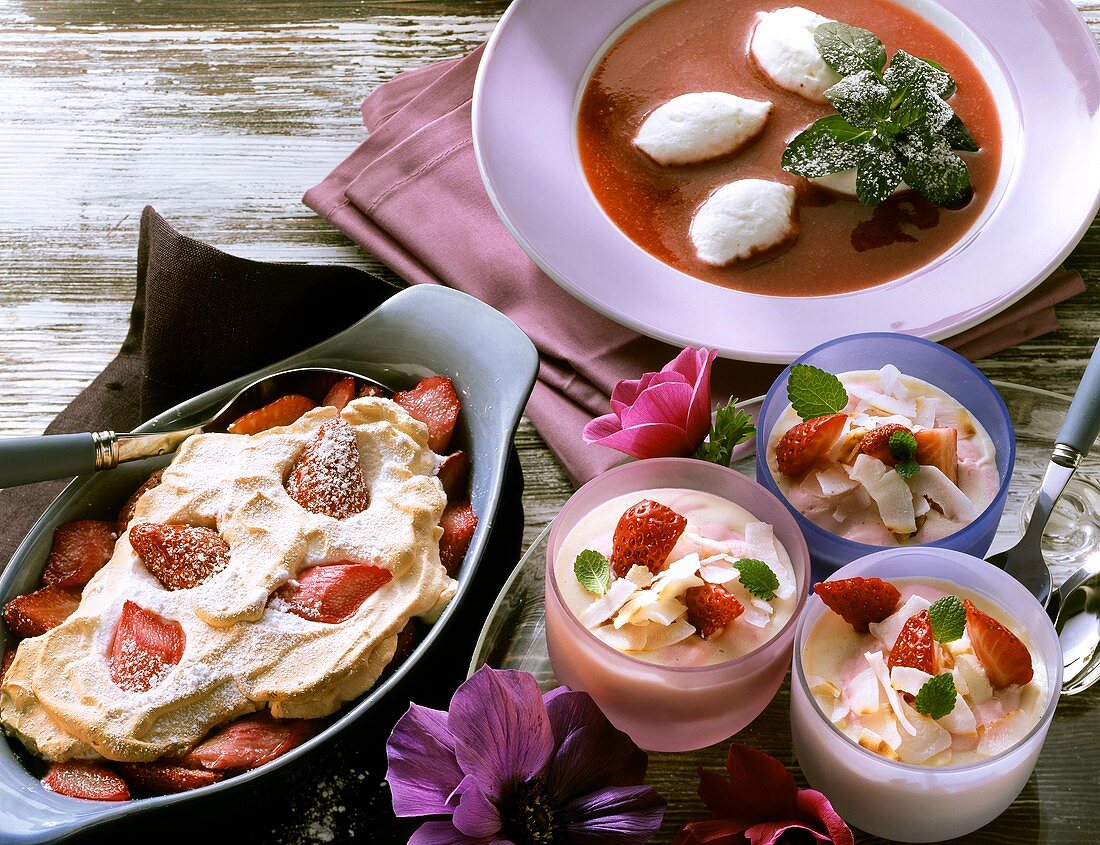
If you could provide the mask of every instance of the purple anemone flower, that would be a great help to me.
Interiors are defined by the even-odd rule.
[[[396,725],[387,745],[389,765],[387,776],[397,816],[448,816],[422,824],[409,840],[410,845],[550,845],[557,843],[647,843],[660,827],[666,802],[651,788],[643,784],[648,758],[626,735],[613,727],[587,694],[560,687],[543,696],[530,673],[482,668],[456,690],[447,713],[412,704]]]

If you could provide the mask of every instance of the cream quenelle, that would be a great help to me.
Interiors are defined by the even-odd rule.
[[[713,494],[688,489],[662,488],[627,494],[605,501],[581,518],[562,542],[553,571],[568,610],[594,635],[620,652],[667,666],[691,666],[721,663],[757,649],[784,628],[797,606],[795,577],[790,557],[769,526],[735,503]]]
[[[787,392],[793,402],[780,416],[768,438],[768,466],[781,492],[794,508],[821,528],[856,542],[878,546],[930,543],[954,533],[976,519],[994,499],[1000,482],[993,441],[977,419],[957,399],[928,382],[902,373],[893,365],[832,375],[809,365],[793,366]]]
[[[1049,700],[1050,684],[1037,647],[1023,627],[1004,610],[982,596],[945,581],[915,578],[894,579],[852,578],[815,585],[815,591],[832,611],[824,614],[809,633],[801,655],[807,684],[821,714],[854,743],[893,761],[928,766],[955,766],[971,764],[1004,752],[1023,739],[1039,721]]]

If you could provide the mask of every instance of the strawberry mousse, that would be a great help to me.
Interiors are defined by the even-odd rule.
[[[994,443],[979,421],[956,399],[930,383],[901,373],[896,366],[832,374],[808,365],[793,366],[787,388],[791,404],[779,417],[768,439],[767,464],[776,483],[793,508],[821,528],[855,542],[877,546],[891,546],[930,543],[955,533],[976,519],[995,500],[1000,482]]]
[[[582,517],[563,540],[555,561],[555,578],[568,609],[593,635],[622,653],[665,666],[697,666],[721,663],[758,649],[787,625],[797,604],[795,574],[787,552],[769,524],[760,521],[739,505],[708,492],[663,487],[622,495],[601,504]]]
[[[1021,624],[983,596],[943,580],[908,578],[890,580],[857,577],[819,583],[813,589],[828,608],[806,637],[802,660],[807,684],[822,715],[853,742],[892,761],[928,766],[958,766],[974,763],[1006,751],[1027,736],[1042,717],[1050,696],[1050,686],[1039,650]]]

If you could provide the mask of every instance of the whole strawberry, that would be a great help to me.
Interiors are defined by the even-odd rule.
[[[686,519],[664,504],[651,500],[642,500],[631,507],[622,515],[614,531],[611,562],[612,568],[617,576],[624,577],[633,565],[646,566],[654,575],[663,569],[668,557],[687,524]]]
[[[814,585],[813,590],[829,608],[838,614],[858,632],[867,633],[869,623],[882,621],[896,610],[900,599],[900,593],[893,585],[878,578],[854,578],[820,582]]]

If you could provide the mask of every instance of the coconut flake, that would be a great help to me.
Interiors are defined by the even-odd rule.
[[[865,454],[860,454],[849,471],[850,476],[861,484],[875,502],[882,520],[887,529],[897,534],[911,534],[916,531],[915,514],[913,503],[913,493],[902,477],[877,459]]]
[[[868,627],[870,632],[883,643],[887,651],[892,650],[895,643],[902,629],[909,618],[930,607],[932,603],[918,595],[911,595],[905,603],[892,614],[879,623],[869,623]]]
[[[890,677],[882,652],[867,652],[863,655],[886,694],[886,698],[902,727],[912,736],[916,736],[916,730],[902,709],[903,703],[891,684]]]
[[[793,576],[788,566],[782,564],[776,547],[773,527],[766,523],[753,521],[746,524],[745,529],[745,540],[749,547],[750,556],[762,561],[770,567],[780,583],[776,593],[778,597],[785,600],[794,594],[795,586]]]
[[[913,728],[908,737],[902,736],[897,752],[901,760],[908,763],[920,764],[925,762],[934,756],[950,748],[952,739],[951,734],[934,720],[918,713],[904,702],[899,700],[899,707],[906,720]]]
[[[593,629],[615,615],[631,598],[637,589],[636,584],[625,578],[614,580],[605,594],[594,601],[579,614],[579,619],[586,628]]]
[[[916,415],[915,401],[908,399],[900,399],[874,390],[862,385],[856,384],[845,386],[849,395],[858,397],[866,402],[871,407],[884,411],[889,414],[899,415],[910,420]]]
[[[960,522],[971,522],[977,515],[977,511],[972,501],[937,467],[922,465],[919,472],[907,481],[913,496],[923,496],[935,503],[949,520]]]

